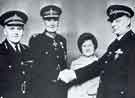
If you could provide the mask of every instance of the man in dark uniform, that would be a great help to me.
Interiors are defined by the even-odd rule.
[[[35,63],[33,66],[33,79],[32,77],[33,83],[33,94],[34,98],[66,98],[66,89],[61,81],[57,81],[57,79],[59,72],[66,68],[66,56],[67,52],[66,45],[66,39],[57,33],[57,31],[59,23],[59,19],[62,12],[61,8],[59,6],[55,5],[48,5],[44,7],[43,7],[40,12],[40,16],[41,16],[43,20],[45,25],[45,29],[43,33],[32,36],[29,42],[29,44],[32,56],[35,62]]]
[[[6,38],[0,45],[0,94],[1,98],[23,98],[27,96],[28,96],[27,87],[30,81],[30,77],[28,76],[29,72],[31,66],[28,66],[28,63],[23,63],[27,61],[28,60],[24,57],[27,57],[27,52],[26,52],[28,48],[27,46],[20,43],[20,41],[23,35],[24,31],[24,24],[26,24],[28,17],[25,13],[19,10],[11,10],[4,13],[0,16],[0,24],[3,28],[3,31]]]
[[[99,86],[97,98],[131,98],[129,94],[128,83],[129,82],[128,80],[130,77],[128,72],[130,67],[131,67],[135,66],[135,35],[133,31],[131,29],[131,19],[134,15],[134,11],[128,6],[126,5],[122,5],[122,4],[124,1],[119,4],[111,4],[107,9],[107,14],[109,18],[108,20],[111,24],[112,26],[113,32],[116,36],[116,39],[111,43],[106,52],[99,60],[88,66],[84,68],[77,70],[74,72],[71,70],[65,69],[59,76],[59,78],[67,83],[74,79],[76,74],[76,80],[74,80],[78,83],[82,83],[87,80],[94,78],[94,77],[99,75],[101,76],[101,80]]]

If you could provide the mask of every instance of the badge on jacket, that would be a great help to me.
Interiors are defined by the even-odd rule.
[[[114,58],[115,60],[118,59],[121,54],[123,54],[123,52],[120,48],[116,50],[115,53],[115,57]]]

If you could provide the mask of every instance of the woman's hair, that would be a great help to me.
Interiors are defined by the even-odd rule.
[[[82,54],[82,45],[85,41],[90,40],[91,40],[94,46],[95,51],[96,50],[98,45],[97,41],[94,35],[88,32],[84,32],[86,33],[81,34],[79,37],[77,42],[78,46],[79,49]]]

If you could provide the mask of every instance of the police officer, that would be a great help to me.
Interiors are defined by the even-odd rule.
[[[131,19],[134,15],[134,12],[130,6],[126,5],[126,3],[124,3],[124,0],[123,1],[121,0],[121,2],[117,3],[110,3],[106,11],[109,18],[108,21],[111,23],[113,32],[116,36],[116,39],[111,43],[106,52],[100,59],[89,66],[86,67],[75,71],[74,75],[76,75],[76,80],[78,83],[82,83],[87,80],[91,79],[96,76],[100,75],[101,76],[101,80],[99,86],[97,98],[132,98],[127,94],[129,94],[128,87],[128,80],[130,76],[128,74],[129,69],[135,65],[135,35],[133,31],[131,29]],[[71,74],[73,75],[73,71],[64,70],[66,71],[61,73],[66,75],[66,73]],[[68,81],[73,79],[75,77],[71,77],[70,75],[70,79],[67,81],[66,81],[68,84]],[[65,81],[64,77],[60,79],[64,81]],[[120,0],[115,0],[117,1],[116,2],[118,1]],[[114,2],[115,2],[115,1],[111,1]]]
[[[29,79],[25,77],[29,77],[30,76],[26,76],[28,72],[27,72],[30,68],[30,66],[23,66],[26,65],[23,61],[25,60],[26,62],[26,52],[28,48],[26,45],[20,43],[20,41],[23,35],[24,31],[24,26],[26,23],[28,19],[28,16],[23,12],[19,10],[11,10],[4,13],[0,16],[0,25],[3,27],[3,31],[6,38],[5,39],[0,46],[0,96],[3,98],[21,98],[25,97],[26,93],[26,84],[29,84],[26,82],[29,82],[30,80],[30,78]]]
[[[41,8],[40,15],[42,18],[45,26],[45,30],[41,34],[33,35],[30,40],[29,43],[30,49],[35,62],[35,63],[33,66],[33,88],[33,96],[36,98],[65,98],[66,96],[66,91],[64,85],[59,81],[57,81],[57,78],[60,71],[66,68],[66,56],[67,52],[66,47],[66,39],[57,33],[57,31],[59,23],[59,19],[62,12],[61,8],[59,6],[52,4],[53,5],[48,5]]]

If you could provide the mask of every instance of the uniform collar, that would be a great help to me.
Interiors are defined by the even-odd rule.
[[[14,51],[16,51],[15,44],[8,40],[6,39],[4,42],[4,44],[6,48],[9,48],[10,49],[12,48]],[[19,43],[17,44],[18,48],[21,53],[21,48],[20,48],[20,44]],[[10,47],[9,46],[10,45]],[[10,48],[10,47],[12,47]]]
[[[51,33],[46,30],[45,31],[45,35],[53,39],[57,38],[56,37],[56,32],[53,32]]]
[[[133,35],[134,37],[134,34],[132,30],[129,30],[125,35],[124,34],[120,40],[130,39]]]
[[[122,39],[121,38],[125,35],[121,35],[116,38],[118,41]]]
[[[131,36],[135,34],[132,32],[134,31],[130,30],[128,32],[123,35],[120,36],[116,38],[119,42],[120,41],[127,39],[130,39]]]

